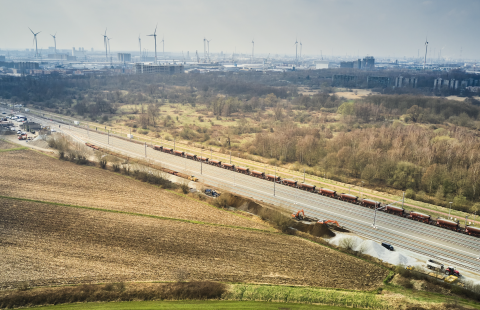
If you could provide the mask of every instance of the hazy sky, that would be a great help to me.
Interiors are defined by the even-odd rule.
[[[103,33],[107,27],[107,35],[112,38],[110,42],[112,50],[138,50],[138,35],[142,37],[142,48],[148,49],[151,56],[154,49],[153,37],[145,36],[152,33],[158,23],[157,51],[161,51],[161,37],[165,35],[165,52],[190,51],[191,55],[197,50],[203,55],[203,36],[211,41],[209,50],[213,53],[223,51],[230,54],[236,49],[237,53],[252,53],[251,41],[255,38],[255,54],[295,54],[295,38],[303,42],[303,55],[332,55],[367,55],[401,58],[424,53],[425,36],[428,36],[430,54],[436,57],[442,48],[442,56],[458,58],[462,49],[462,58],[480,59],[480,0],[435,0],[431,1],[411,0],[337,0],[297,0],[293,1],[279,0],[230,1],[226,0],[195,1],[183,0],[168,1],[156,0],[0,0],[1,15],[0,22],[0,49],[18,49],[33,48],[32,35],[27,27],[38,33],[38,47],[46,49],[54,44],[51,35],[57,33],[57,48],[81,47],[98,50],[103,49]]]

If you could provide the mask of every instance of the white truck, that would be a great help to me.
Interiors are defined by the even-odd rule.
[[[444,271],[444,265],[434,260],[430,259],[429,259],[426,264],[427,268],[432,270],[439,271]]]

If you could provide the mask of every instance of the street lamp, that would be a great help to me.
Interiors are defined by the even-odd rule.
[[[274,182],[274,197],[275,195],[275,191],[276,177],[276,165],[275,163],[275,167]]]
[[[450,204],[449,215],[449,219],[450,217],[451,210],[452,202],[449,202]]]
[[[374,220],[372,226],[375,230],[377,228],[376,225],[376,216],[377,208],[377,204],[375,204],[374,216]]]

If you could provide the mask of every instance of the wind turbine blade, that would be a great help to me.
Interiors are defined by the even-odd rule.
[[[35,33],[28,27],[29,29],[32,33],[33,34]]]

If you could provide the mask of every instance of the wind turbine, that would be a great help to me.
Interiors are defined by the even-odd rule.
[[[139,43],[140,57],[140,62],[142,62],[142,55],[141,42],[141,38],[139,33],[138,41],[139,39]]]
[[[206,50],[206,41],[207,41],[205,37],[204,36],[203,42],[204,40],[204,55],[205,61],[207,59]]]
[[[156,38],[157,34],[156,36],[156,32],[158,24],[157,24],[155,29],[154,34],[148,35],[146,36],[153,36],[155,41],[155,64],[157,64],[157,51]]]
[[[254,38],[252,41],[252,64],[254,60]]]
[[[209,42],[212,40],[207,40],[208,52],[207,53],[208,57],[208,61],[210,62],[209,47]]]
[[[111,56],[110,47],[110,43],[109,43],[112,38],[108,38],[107,36],[108,44],[108,52]]]
[[[106,62],[108,62],[107,47],[107,37],[106,33],[107,29],[106,27],[105,34],[103,34],[104,39],[104,43],[106,56]]]
[[[427,56],[428,44],[427,38],[426,37],[425,46],[426,50],[425,51],[425,57],[424,61],[423,70],[425,70],[426,60]]]
[[[296,53],[295,64],[297,64],[298,54],[298,43],[297,38],[295,43],[294,43],[296,47]]]
[[[35,42],[36,52],[35,56],[37,59],[38,55],[37,42],[37,36],[40,32],[35,33],[28,27],[34,36],[34,37],[33,41]]]
[[[56,32],[55,35],[50,35],[53,37],[54,41],[54,51],[56,55]]]
[[[164,48],[164,35],[162,38],[162,42],[161,40],[163,46],[162,49],[162,50],[164,61],[166,61],[165,57]]]

